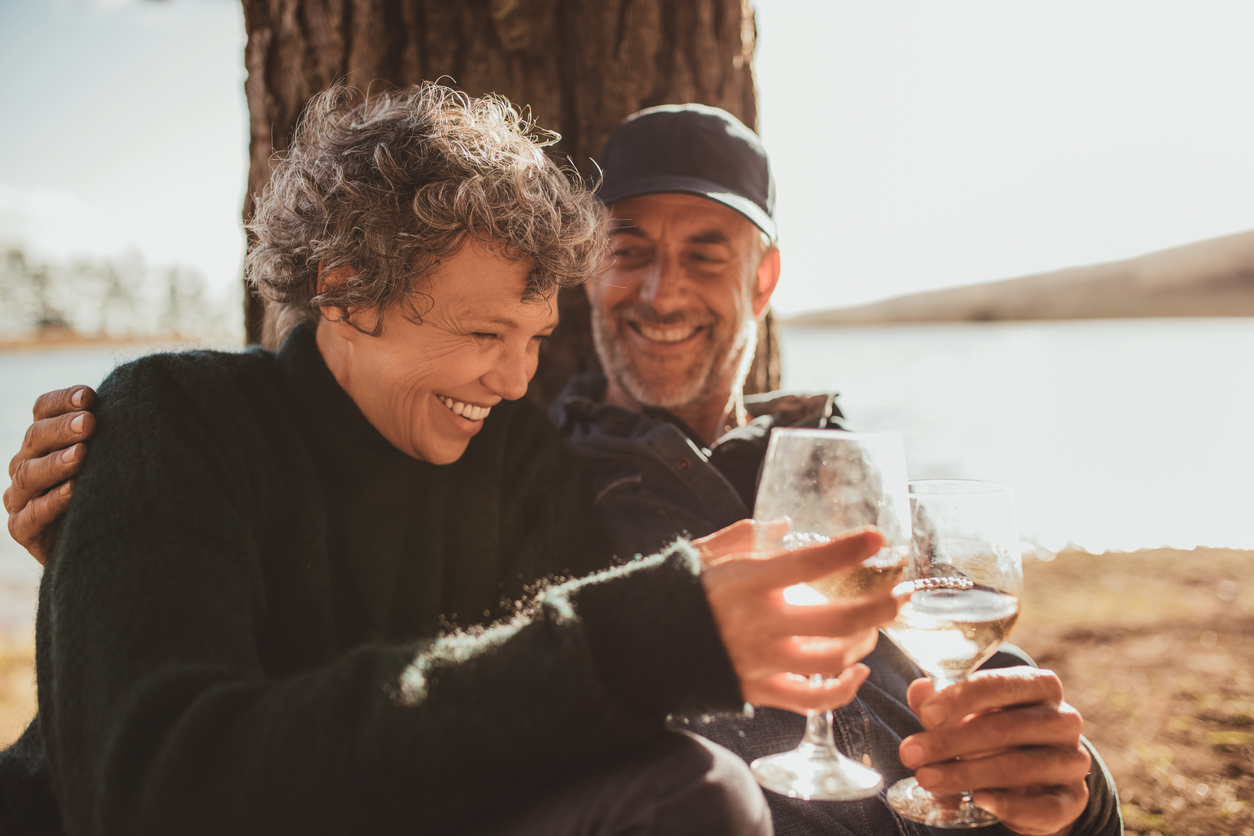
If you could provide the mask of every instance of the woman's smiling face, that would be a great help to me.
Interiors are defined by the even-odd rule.
[[[521,399],[537,366],[539,344],[557,325],[557,306],[547,299],[523,301],[530,262],[511,260],[475,241],[433,267],[413,299],[414,310],[425,311],[419,323],[407,318],[405,307],[393,306],[383,313],[379,336],[367,336],[346,323],[323,318],[318,329],[318,347],[335,377],[373,426],[398,449],[416,459],[446,465],[459,459],[491,410],[499,401]],[[371,312],[355,311],[354,320],[369,331]]]

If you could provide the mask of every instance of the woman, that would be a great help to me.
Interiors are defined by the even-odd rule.
[[[739,710],[745,697],[787,672],[835,672],[864,653],[895,606],[888,596],[802,612],[781,602],[781,588],[863,560],[879,546],[874,533],[765,560],[747,560],[749,531],[735,526],[696,545],[679,543],[665,553],[612,568],[593,516],[543,414],[522,400],[542,340],[556,325],[553,291],[588,276],[602,252],[600,218],[588,193],[545,159],[515,111],[497,99],[472,100],[428,84],[351,107],[343,90],[317,98],[259,205],[248,274],[268,301],[279,352],[163,354],[120,368],[102,385],[97,437],[41,588],[38,634],[39,726],[65,830],[74,833],[452,832],[514,819],[535,804],[613,763],[641,772],[640,747],[660,740],[666,714]],[[770,820],[739,774],[715,801],[730,817],[704,826],[762,833]],[[813,693],[798,691],[793,709],[844,701],[861,680],[856,673]],[[800,644],[793,635],[841,637]]]

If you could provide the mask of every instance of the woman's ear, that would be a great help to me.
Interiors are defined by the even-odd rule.
[[[325,270],[320,262],[316,291],[320,295],[326,293],[333,289],[342,288],[356,273],[355,268],[350,265],[345,265],[329,270]],[[349,325],[354,318],[360,318],[362,309],[356,306],[322,306],[320,310],[322,317],[330,322],[341,322]],[[355,325],[360,326],[360,322]]]

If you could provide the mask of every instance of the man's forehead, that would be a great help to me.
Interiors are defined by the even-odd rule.
[[[608,231],[611,235],[622,234],[644,237],[653,237],[659,235],[678,235],[698,243],[719,243],[728,242],[745,235],[756,236],[757,227],[741,214],[719,203],[699,196],[677,193],[661,193],[634,197],[608,206]]]

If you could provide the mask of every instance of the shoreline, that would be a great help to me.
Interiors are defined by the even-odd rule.
[[[143,346],[147,345],[158,346],[184,345],[191,346],[218,345],[237,345],[241,348],[245,348],[243,335],[226,331],[184,335],[172,333],[124,336],[66,334],[44,337],[34,335],[12,338],[0,338],[0,353],[22,351]]]

